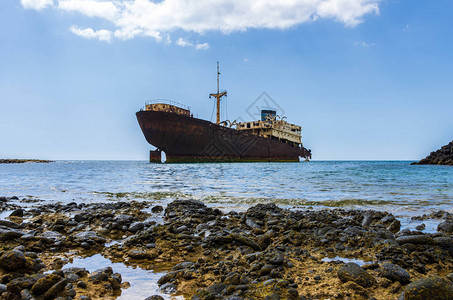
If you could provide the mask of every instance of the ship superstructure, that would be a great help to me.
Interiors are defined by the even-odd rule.
[[[276,114],[276,111],[270,110],[261,110],[262,119],[257,121],[242,122],[238,123],[236,127],[238,131],[239,130],[261,136],[266,138],[270,138],[276,140],[289,144],[293,146],[301,146],[301,126],[289,123],[284,120],[285,117],[278,119],[279,118]]]

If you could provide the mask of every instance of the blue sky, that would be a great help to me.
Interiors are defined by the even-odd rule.
[[[453,34],[452,1],[311,0],[286,2],[271,0],[162,1],[30,0],[2,0],[0,4],[0,158],[88,159],[147,159],[151,146],[146,143],[135,118],[135,112],[143,106],[145,101],[160,98],[171,99],[191,106],[193,114],[204,119],[211,119],[213,103],[207,96],[216,90],[216,60],[221,62],[221,88],[228,90],[225,117],[248,119],[247,109],[263,91],[267,92],[283,109],[289,121],[302,126],[304,145],[312,150],[315,160],[412,160],[419,159],[453,139]]]

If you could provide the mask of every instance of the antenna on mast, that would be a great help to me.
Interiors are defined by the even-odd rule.
[[[220,72],[219,67],[219,63],[217,60],[217,93],[215,94],[210,94],[208,98],[215,97],[217,101],[216,100],[217,111],[216,124],[220,124],[220,103],[221,97],[228,95],[226,91],[221,93],[220,94],[219,83],[219,78]]]

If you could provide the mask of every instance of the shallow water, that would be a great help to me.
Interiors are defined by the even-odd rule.
[[[121,294],[116,300],[142,300],[153,295],[159,295],[167,299],[184,299],[180,296],[170,296],[159,291],[157,280],[165,274],[164,272],[155,272],[152,270],[147,270],[137,267],[128,266],[122,263],[115,263],[104,257],[100,253],[92,256],[83,258],[79,257],[72,260],[72,262],[66,264],[63,268],[76,267],[84,268],[91,272],[108,266],[112,267],[114,273],[118,272],[121,274],[123,282],[127,281],[130,283],[130,287],[126,289],[121,289]]]
[[[337,257],[325,257],[321,259],[324,262],[331,262],[336,261],[346,263],[355,263],[359,265],[360,266],[362,266],[368,263],[372,263],[371,262],[367,262],[363,260],[354,258],[350,258],[335,256]]]
[[[410,216],[444,209],[453,213],[453,167],[445,166],[411,166],[407,161],[318,161],[295,163],[234,163],[212,164],[151,164],[144,161],[60,161],[55,163],[45,164],[16,164],[0,165],[0,195],[25,197],[28,195],[48,201],[75,202],[87,202],[111,200],[144,200],[166,202],[176,199],[197,199],[214,206],[240,210],[252,204],[272,202],[289,207],[321,207],[369,208],[389,211],[401,216]]]

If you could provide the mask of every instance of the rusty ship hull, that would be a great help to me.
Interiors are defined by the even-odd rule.
[[[166,162],[171,163],[223,162],[299,162],[301,158],[311,158],[311,153],[303,147],[289,144],[275,139],[263,137],[246,132],[215,124],[211,122],[190,116],[160,111],[150,111],[142,110],[136,113],[137,120],[148,143],[159,149],[150,153],[150,161],[160,161],[160,151],[164,151],[166,155]]]

